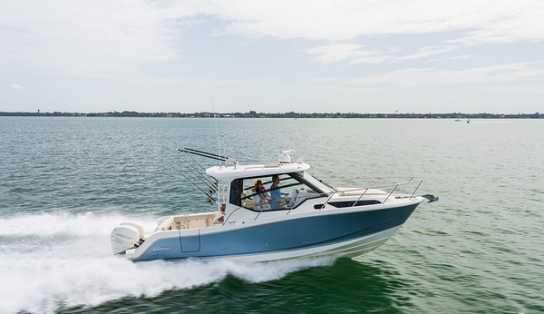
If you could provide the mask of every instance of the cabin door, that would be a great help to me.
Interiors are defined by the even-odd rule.
[[[180,238],[181,244],[181,248],[182,252],[191,252],[200,251],[200,230],[197,231],[199,232],[195,235],[182,237]]]

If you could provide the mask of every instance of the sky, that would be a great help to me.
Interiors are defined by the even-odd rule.
[[[544,112],[544,0],[396,0],[272,1],[238,0],[153,1],[143,0],[0,0],[0,111],[84,112],[128,111],[151,112],[263,112],[450,113],[525,113]]]

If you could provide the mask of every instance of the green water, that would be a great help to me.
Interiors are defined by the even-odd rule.
[[[197,119],[0,117],[0,306],[0,313],[28,312],[33,313],[544,313],[544,255],[541,232],[544,222],[544,120],[474,120],[469,124],[448,120],[324,119]],[[164,215],[212,210],[200,193],[180,176],[182,159],[176,149],[185,146],[217,152],[218,134],[223,135],[225,146],[223,152],[245,163],[276,160],[279,150],[296,149],[295,158],[301,157],[312,166],[311,173],[340,185],[353,176],[419,176],[427,178],[418,192],[440,195],[440,202],[421,205],[395,236],[374,252],[352,259],[315,259],[253,264],[193,261],[133,263],[111,256],[108,234],[119,222],[133,220],[152,230],[157,218]]]

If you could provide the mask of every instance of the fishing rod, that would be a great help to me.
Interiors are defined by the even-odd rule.
[[[202,175],[200,172],[197,172],[198,168],[191,163],[190,165],[193,170],[195,170],[200,178],[204,180],[204,181],[208,186],[209,187],[215,191],[216,191],[215,187],[210,185],[213,185],[213,180],[211,183],[207,176]],[[192,162],[196,163],[201,169],[205,171],[206,169],[194,158],[190,155],[186,155],[189,156],[191,158]]]
[[[195,158],[193,158],[191,154],[186,155],[189,156],[193,162],[195,162],[201,169],[205,171],[206,169],[203,165],[202,167],[202,163],[201,165]]]
[[[220,161],[226,161],[226,157],[212,154],[198,151],[189,151],[189,149],[185,148],[183,149],[178,149],[180,152],[197,155],[199,156],[208,158]]]
[[[189,163],[185,163],[184,168],[185,169],[189,171],[194,177],[196,179],[197,179],[203,183],[211,190],[208,191],[212,194],[215,192],[217,192],[215,187],[208,181],[206,177],[205,177],[197,171],[196,167]],[[194,169],[192,171],[187,165]]]
[[[213,201],[214,203],[215,201],[212,196],[205,191],[199,186],[196,184],[189,178],[181,172],[180,173],[181,175],[195,187],[208,197],[208,200],[207,200],[211,205]]]
[[[185,147],[181,150],[183,150],[189,153],[193,152],[196,153],[207,155],[220,158],[223,159],[228,159],[228,157],[220,155],[207,152],[194,149],[186,147]]]
[[[204,157],[222,161],[226,160],[221,158],[225,158],[228,159],[227,157],[216,155],[209,153],[196,150],[185,147],[186,148],[180,149],[177,150],[184,153],[185,153],[204,170],[207,170],[190,155],[192,154]],[[206,181],[205,184],[209,186],[208,187],[216,192],[217,192],[217,182],[216,184],[217,179],[212,183],[210,183],[207,179],[207,178],[202,175],[199,175]],[[192,171],[186,166],[184,167],[196,176],[195,177],[199,178],[199,176]],[[195,167],[191,164],[191,166],[196,171]],[[209,155],[214,155],[212,156],[207,156]]]
[[[195,187],[199,190],[205,195],[206,195],[207,199],[206,201],[211,204],[213,204],[213,202],[217,202],[212,196],[213,192],[209,191],[209,193],[205,191],[200,186],[193,182],[192,178],[189,177],[183,173],[183,169],[177,169],[179,168],[172,166],[174,165],[170,165],[173,169],[180,173],[183,178],[188,181]]]

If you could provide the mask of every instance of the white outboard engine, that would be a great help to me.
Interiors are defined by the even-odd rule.
[[[126,250],[138,247],[143,240],[144,236],[144,232],[142,227],[136,223],[128,222],[124,222],[126,223],[121,223],[118,227],[114,228],[110,236],[112,250],[115,255],[125,253]]]

